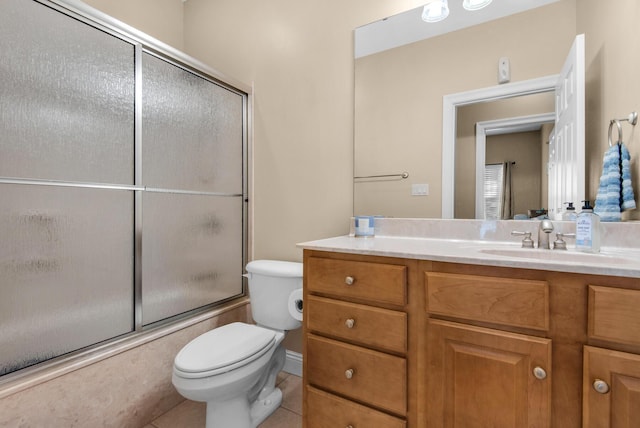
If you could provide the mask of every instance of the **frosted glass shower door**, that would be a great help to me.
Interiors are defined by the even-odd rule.
[[[0,171],[0,176],[28,179],[39,179],[81,182],[133,184],[134,90],[134,46],[115,37],[33,1],[21,0],[1,0],[0,5]]]
[[[133,198],[131,192],[120,190],[101,190],[68,187],[0,184],[0,196],[3,206],[0,216],[0,312],[0,375],[133,331],[133,240],[132,231]]]
[[[134,330],[134,193],[126,188],[134,185],[134,118],[135,50],[132,44],[34,1],[2,0],[0,4],[0,362],[0,376],[130,332]]]
[[[146,190],[143,195],[142,214],[142,317],[144,325],[241,294],[243,279],[243,158],[244,100],[242,95],[146,52],[143,56],[142,161],[142,180]]]

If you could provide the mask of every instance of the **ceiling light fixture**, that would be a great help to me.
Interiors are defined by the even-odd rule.
[[[447,0],[433,0],[428,3],[424,6],[422,16],[422,20],[426,22],[431,23],[437,22],[445,19],[449,14],[449,9]]]
[[[431,0],[424,6],[422,14],[422,20],[429,23],[435,23],[443,20],[449,16],[448,0]],[[489,5],[493,0],[463,0],[463,8],[470,11],[477,11]]]
[[[471,11],[479,10],[489,5],[492,1],[493,0],[464,0],[463,5],[464,9]]]

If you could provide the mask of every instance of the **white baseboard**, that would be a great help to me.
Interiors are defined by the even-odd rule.
[[[288,350],[286,350],[286,357],[285,364],[283,368],[283,371],[297,376],[302,377],[302,363],[303,359],[302,354]]]

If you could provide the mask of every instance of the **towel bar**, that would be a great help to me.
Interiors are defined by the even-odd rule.
[[[398,177],[402,179],[405,179],[409,177],[409,176],[408,172],[404,172],[400,174],[375,175],[367,176],[357,176],[353,178],[356,179],[362,179],[377,178],[394,177]]]

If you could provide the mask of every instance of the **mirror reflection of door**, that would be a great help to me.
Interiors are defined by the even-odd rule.
[[[527,214],[529,210],[538,209],[546,206],[546,164],[548,135],[553,124],[547,125],[543,121],[525,125],[511,126],[498,125],[485,129],[486,141],[480,166],[476,164],[480,156],[475,156],[477,144],[476,137],[478,124],[492,121],[499,124],[501,119],[516,117],[539,116],[554,111],[554,94],[549,92],[457,107],[457,129],[455,159],[455,196],[454,217],[462,219],[487,218],[496,218],[484,214],[484,194],[477,198],[478,192],[483,192],[484,184],[477,182],[477,172],[483,173],[481,165],[509,162],[515,162],[512,169],[512,186],[514,208],[508,218],[512,218],[517,214]]]

